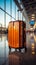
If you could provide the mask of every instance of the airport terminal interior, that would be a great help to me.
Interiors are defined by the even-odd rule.
[[[0,65],[36,65],[36,0],[0,0]]]

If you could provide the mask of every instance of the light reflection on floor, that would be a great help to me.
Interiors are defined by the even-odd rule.
[[[17,52],[13,52],[12,53],[12,49],[10,54],[9,55],[9,50],[8,46],[7,35],[0,35],[0,65],[31,65],[31,63],[34,65],[36,65],[35,62],[36,64],[36,35],[34,33],[28,34],[30,33],[26,34],[27,36],[26,35],[26,40],[27,44],[26,42],[27,48],[27,52],[25,53],[24,51],[24,53],[17,51]],[[13,51],[15,51],[15,49],[13,49]]]

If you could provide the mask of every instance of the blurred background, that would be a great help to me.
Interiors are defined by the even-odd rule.
[[[23,65],[26,65],[24,60],[26,60],[27,59],[27,62],[28,62],[28,59],[30,59],[32,57],[33,60],[33,58],[32,55],[34,55],[34,57],[36,57],[36,0],[0,0],[0,65],[15,65],[16,64],[16,65],[19,65],[22,64],[22,61],[23,61]],[[21,21],[24,21],[26,23],[26,47],[27,47],[27,52],[26,53],[24,52],[23,56],[21,54],[23,51],[21,50],[22,51],[21,53],[20,52],[14,52],[15,51],[15,49],[11,50],[14,53],[10,54],[10,56],[9,57],[8,38],[7,38],[7,35],[8,35],[8,25],[10,21],[22,20]],[[12,62],[9,61],[9,62],[7,60],[9,59],[12,60]],[[35,62],[33,64],[35,63],[36,61],[35,61],[35,58],[34,59]],[[29,57],[29,54],[30,54],[30,57]],[[25,59],[24,59],[24,56],[25,56]],[[29,63],[32,63],[29,61]],[[17,61],[15,59],[17,59]],[[21,59],[21,61],[19,59]],[[13,62],[14,60],[15,62]],[[20,61],[20,64],[19,64]],[[14,64],[11,64],[14,63]],[[7,58],[9,58],[7,59]],[[9,63],[11,63],[9,64]],[[11,58],[12,57],[12,58]],[[7,60],[6,60],[7,59]],[[13,59],[13,60],[12,60]],[[24,60],[23,59],[24,59]],[[18,64],[17,63],[18,63]],[[27,65],[28,65],[28,64]]]

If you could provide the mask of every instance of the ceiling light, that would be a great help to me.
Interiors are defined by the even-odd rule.
[[[32,14],[32,16],[35,16],[35,14]]]

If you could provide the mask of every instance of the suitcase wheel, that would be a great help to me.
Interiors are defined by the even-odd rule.
[[[27,48],[25,46],[25,52],[27,52]]]
[[[11,49],[9,45],[9,54],[11,51]]]

